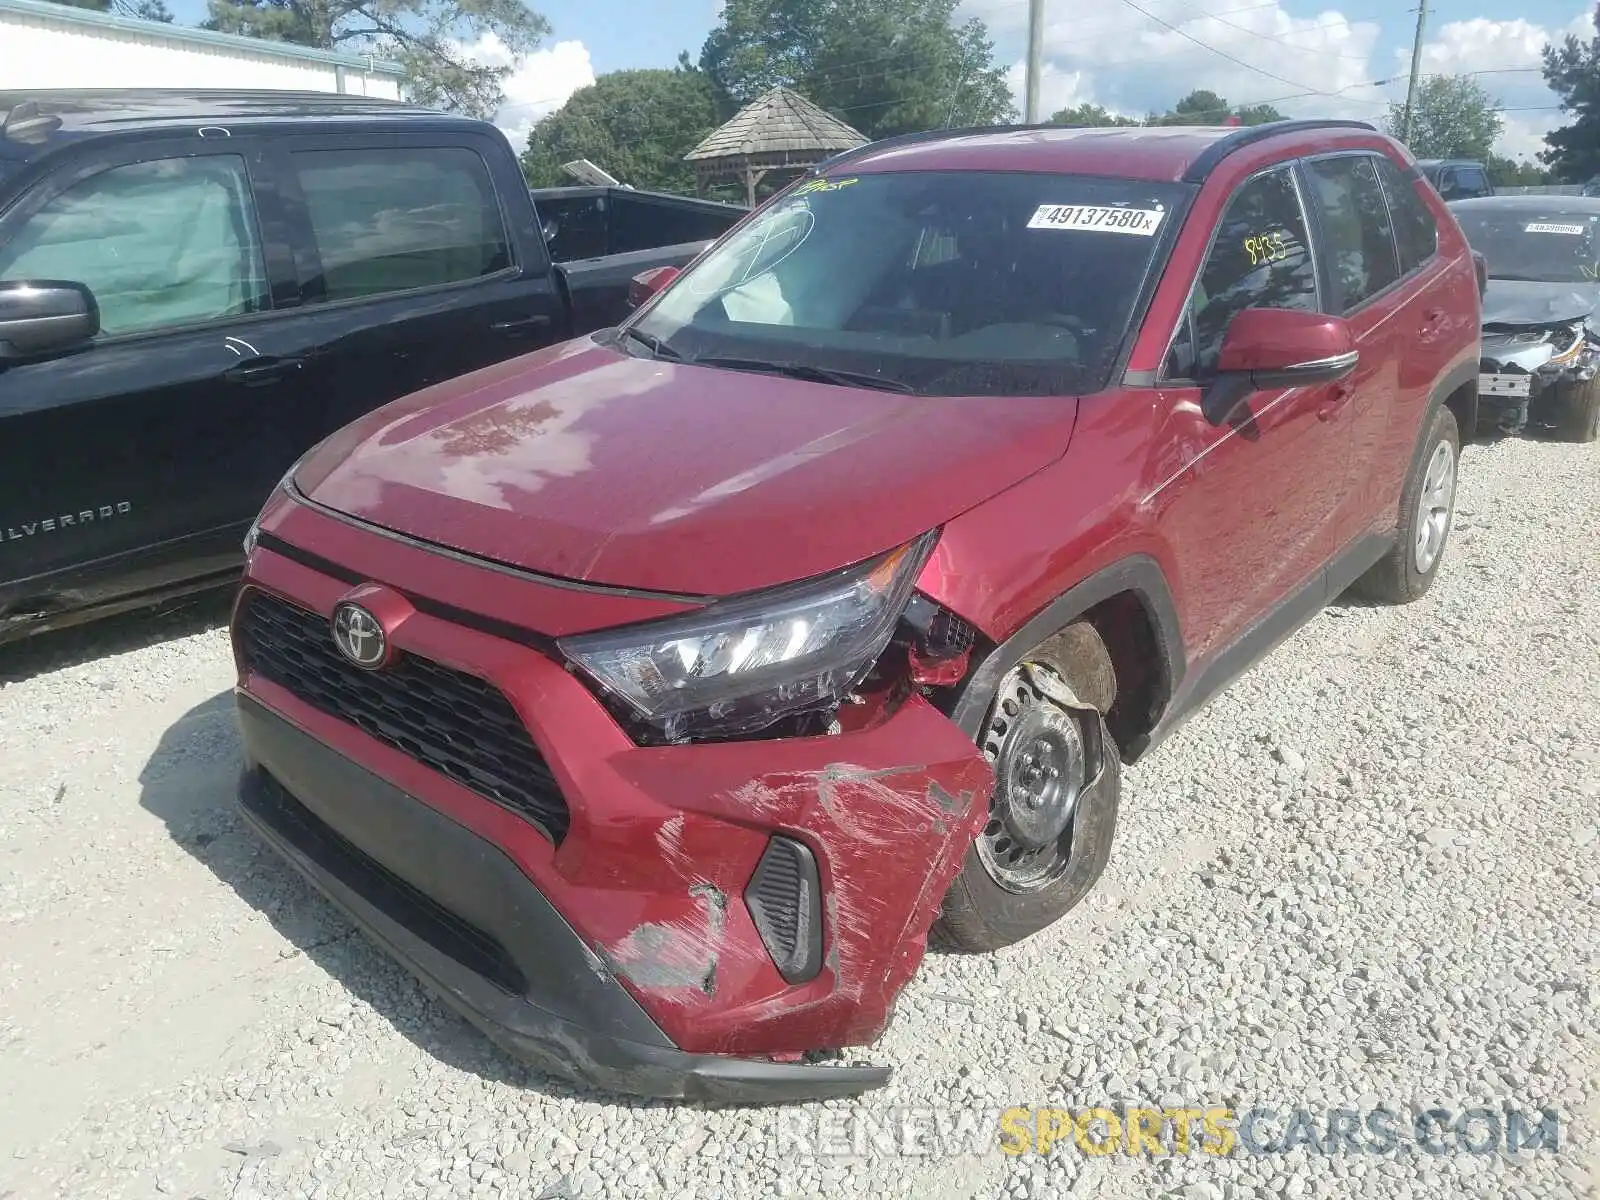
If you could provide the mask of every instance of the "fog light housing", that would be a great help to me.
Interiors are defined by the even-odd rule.
[[[816,977],[822,965],[822,934],[820,880],[816,860],[810,848],[795,839],[773,835],[746,888],[745,903],[761,939],[781,976],[790,984],[800,984]]]

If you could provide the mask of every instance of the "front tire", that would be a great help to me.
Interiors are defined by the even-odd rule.
[[[1455,417],[1449,408],[1437,407],[1425,432],[1422,452],[1403,488],[1395,546],[1356,583],[1354,591],[1370,599],[1393,605],[1407,604],[1419,599],[1430,589],[1444,555],[1453,520],[1461,441]]]
[[[1002,679],[978,742],[997,775],[987,824],[970,847],[944,901],[937,931],[959,951],[986,952],[1019,942],[1055,923],[1093,888],[1108,858],[1120,798],[1121,766],[1119,752],[1102,719],[1116,695],[1111,659],[1094,627],[1080,621],[1027,656]]]

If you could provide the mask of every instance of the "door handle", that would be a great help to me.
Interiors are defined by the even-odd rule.
[[[302,359],[291,357],[262,356],[241,362],[223,372],[223,377],[226,381],[246,386],[260,386],[276,382],[302,366]]]
[[[511,335],[519,334],[530,330],[548,327],[552,322],[551,316],[543,314],[537,314],[527,317],[498,322],[491,325],[491,331],[502,334]]]
[[[1426,313],[1422,324],[1419,329],[1419,336],[1426,338],[1435,334],[1448,315],[1443,309],[1433,309]]]
[[[1355,389],[1353,384],[1346,382],[1341,382],[1334,387],[1332,396],[1316,410],[1318,419],[1325,422],[1331,420],[1341,411],[1354,395]]]

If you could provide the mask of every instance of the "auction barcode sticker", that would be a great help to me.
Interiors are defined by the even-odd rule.
[[[1155,233],[1164,215],[1162,209],[1145,209],[1105,206],[1047,204],[1039,207],[1027,223],[1029,229],[1082,229],[1121,233],[1148,237]]]
[[[1544,233],[1570,235],[1583,235],[1586,231],[1586,226],[1579,224],[1551,223],[1530,223],[1525,228],[1526,233]]]

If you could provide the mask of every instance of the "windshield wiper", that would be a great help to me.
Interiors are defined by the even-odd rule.
[[[672,360],[682,360],[682,354],[672,348],[661,338],[630,326],[623,330],[623,336],[634,339],[650,350],[655,357]]]
[[[812,365],[803,363],[723,356],[703,356],[688,360],[692,364],[781,375],[786,377],[841,386],[859,387],[914,395],[917,389],[901,381],[868,373]]]

